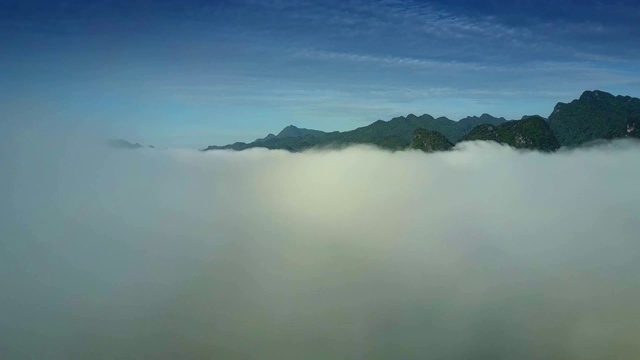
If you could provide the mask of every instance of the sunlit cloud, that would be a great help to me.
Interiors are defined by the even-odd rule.
[[[637,142],[620,141],[593,148],[546,154],[519,151],[492,143],[464,143],[449,153],[389,152],[358,146],[339,151],[311,151],[297,154],[257,149],[243,152],[154,150],[114,151],[76,140],[30,136],[10,141],[2,163],[9,167],[7,186],[1,187],[0,221],[3,231],[0,280],[5,288],[0,303],[5,312],[0,327],[1,350],[9,358],[207,358],[255,357],[268,358],[411,358],[436,355],[445,358],[467,358],[489,353],[496,357],[581,359],[595,355],[599,358],[629,358],[638,352],[639,326],[630,317],[640,300],[638,225],[635,216],[640,208],[640,197],[635,190],[640,174],[632,165],[640,151]]]

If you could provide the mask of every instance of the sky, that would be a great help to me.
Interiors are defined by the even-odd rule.
[[[630,0],[592,1],[437,1],[391,0],[307,1],[301,0],[167,1],[58,1],[0,0],[0,126],[18,135],[33,127],[46,132],[120,138],[157,146],[198,148],[237,141],[250,141],[291,124],[328,131],[346,130],[409,113],[458,118],[486,113],[515,120],[526,114],[549,115],[556,103],[578,98],[583,91],[597,89],[623,95],[640,96],[639,2]]]

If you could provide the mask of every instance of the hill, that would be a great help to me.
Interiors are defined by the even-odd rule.
[[[611,139],[629,136],[627,132],[627,125],[631,117],[640,115],[640,99],[627,96],[615,96],[606,92],[596,90],[592,91],[585,91],[579,98],[568,103],[558,103],[549,117],[549,123],[559,142],[564,146],[577,146],[581,144],[600,139]]]
[[[222,146],[210,146],[203,150],[217,150],[221,149],[242,150],[258,147],[270,149],[281,149],[296,152],[312,148],[339,148],[355,144],[367,144],[390,150],[400,150],[416,146],[423,146],[427,151],[436,140],[435,134],[420,132],[414,142],[417,129],[439,133],[450,143],[471,140],[488,140],[510,145],[517,148],[552,151],[561,146],[572,147],[590,143],[594,141],[628,137],[640,137],[640,99],[627,96],[617,96],[598,90],[584,92],[579,98],[568,103],[557,103],[548,119],[535,115],[524,115],[521,120],[509,121],[486,114],[479,116],[471,116],[455,121],[442,117],[435,118],[427,114],[419,116],[411,114],[394,118],[388,121],[378,120],[368,125],[344,132],[324,132],[316,130],[299,128],[292,125],[286,127],[276,135],[272,134],[249,143],[238,142]]]
[[[135,143],[135,144],[123,139],[110,139],[106,141],[107,146],[114,148],[121,149],[134,150],[143,148],[144,146],[138,143]]]
[[[280,139],[293,137],[294,138],[302,138],[308,136],[315,137],[320,136],[326,134],[325,132],[317,130],[301,128],[291,125],[289,125],[282,130],[274,137]],[[270,134],[266,137],[268,137],[273,134]]]
[[[417,129],[415,132],[410,144],[410,149],[416,149],[421,150],[425,152],[429,152],[446,151],[452,149],[454,145],[443,135],[436,131],[432,131],[424,129]]]
[[[270,134],[263,138],[250,143],[239,142],[222,146],[210,146],[203,150],[221,150],[225,149],[242,150],[258,147],[270,149],[282,149],[296,152],[314,147],[321,148],[337,148],[357,144],[367,144],[390,150],[399,150],[408,148],[416,130],[421,129],[440,132],[450,143],[456,142],[477,124],[487,123],[497,125],[506,121],[504,118],[496,118],[485,113],[479,117],[469,117],[456,121],[443,117],[435,118],[427,114],[419,116],[410,114],[406,116],[397,117],[387,121],[378,120],[369,125],[345,132],[324,132],[316,130],[301,129],[291,125],[286,127],[277,135]]]
[[[521,120],[508,121],[497,126],[486,124],[477,126],[461,139],[461,141],[472,141],[476,140],[493,141],[519,149],[527,149],[545,151],[554,151],[558,149],[560,145],[550,128],[549,124],[542,117],[536,116],[529,116]]]

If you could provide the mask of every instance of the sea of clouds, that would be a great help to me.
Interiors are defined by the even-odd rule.
[[[586,149],[546,154],[518,151],[494,143],[466,142],[451,152],[430,154],[411,151],[391,153],[367,147],[353,147],[338,151],[311,151],[294,154],[281,151],[201,152],[182,150],[117,150],[67,139],[48,143],[14,141],[3,145],[0,214],[0,359],[637,359],[640,350],[640,145],[623,140]]]

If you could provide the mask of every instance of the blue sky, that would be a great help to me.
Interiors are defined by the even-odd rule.
[[[513,119],[532,113],[548,116],[556,102],[576,98],[585,90],[599,89],[614,93],[640,97],[640,4],[636,1],[469,1],[353,0],[333,1],[273,0],[197,1],[50,1],[0,0],[0,123],[5,129],[38,128],[53,132],[119,137],[153,145],[196,147],[240,141],[249,141],[290,124],[324,130],[345,130],[410,113],[457,118],[485,113]]]

